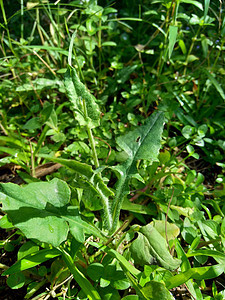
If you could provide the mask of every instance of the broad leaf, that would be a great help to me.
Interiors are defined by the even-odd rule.
[[[73,170],[84,178],[89,185],[93,188],[100,198],[103,208],[105,216],[105,224],[108,228],[110,227],[112,223],[111,218],[111,208],[110,210],[111,205],[109,196],[110,197],[114,196],[114,194],[107,186],[104,182],[99,173],[99,169],[94,171],[89,165],[73,160],[57,158],[44,155],[40,156],[43,157],[48,160],[59,163]]]
[[[35,182],[22,187],[11,183],[0,183],[0,199],[3,205],[3,210],[8,214],[14,225],[22,231],[27,238],[34,238],[39,240],[39,241],[48,243],[54,246],[58,246],[67,239],[69,228],[74,238],[81,242],[84,242],[84,234],[85,232],[93,234],[97,236],[102,237],[97,228],[82,220],[76,207],[70,207],[68,206],[70,198],[70,190],[67,183],[56,178],[48,182]]]
[[[157,161],[157,159],[160,147],[161,136],[163,128],[164,120],[164,114],[160,112],[156,112],[150,116],[147,120],[145,125],[139,127],[123,136],[120,136],[117,140],[118,145],[128,154],[128,158],[124,164],[112,168],[117,171],[119,175],[118,183],[116,189],[116,193],[114,201],[112,210],[113,214],[113,225],[112,232],[116,229],[120,211],[124,197],[129,193],[129,188],[128,184],[130,179],[134,177],[141,179],[141,178],[137,171],[136,164],[137,160],[143,159],[151,161]]]
[[[158,231],[150,224],[141,227],[138,232],[138,236],[136,240],[131,244],[130,250],[134,259],[136,263],[143,265],[148,264],[148,265],[153,264],[157,264],[169,270],[173,270],[179,267],[181,262],[179,259],[173,258],[169,252],[168,247],[166,241]]]
[[[76,117],[80,125],[85,125],[89,128],[93,128],[99,126],[100,116],[100,112],[94,96],[89,92],[85,86],[80,80],[77,74],[75,69],[69,66],[65,75],[65,86],[67,93],[68,97],[72,104],[75,112]]]
[[[167,235],[167,237],[169,241],[176,238],[180,233],[180,231],[179,227],[175,224],[167,222],[167,226],[165,226],[165,221],[163,220],[154,220],[151,224],[165,239]]]

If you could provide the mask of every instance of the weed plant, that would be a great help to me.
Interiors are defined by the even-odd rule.
[[[0,198],[2,209],[0,222],[1,232],[0,242],[2,275],[6,282],[0,286],[1,293],[10,300],[15,290],[21,299],[66,299],[141,300],[172,299],[225,300],[225,278],[224,274],[225,256],[225,182],[224,169],[225,134],[224,73],[225,14],[223,1],[207,0],[100,1],[95,0],[75,1],[50,0],[18,1],[0,0],[0,22],[1,26],[0,53]]]

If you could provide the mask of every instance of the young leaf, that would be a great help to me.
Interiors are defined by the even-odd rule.
[[[35,238],[42,242],[45,242],[51,244],[56,247],[66,240],[69,229],[74,237],[80,242],[84,242],[84,234],[85,232],[93,234],[99,237],[103,237],[97,228],[82,220],[76,207],[68,207],[70,196],[70,190],[67,183],[56,178],[55,178],[51,181],[47,182],[35,182],[23,187],[10,183],[0,184],[0,199],[3,205],[3,210],[7,212],[14,225],[18,228],[25,234],[27,238]]]
[[[127,153],[128,157],[127,161],[123,164],[112,168],[119,173],[119,178],[118,183],[116,189],[116,193],[112,209],[113,219],[113,225],[111,231],[112,232],[116,229],[119,216],[120,210],[122,206],[123,199],[129,192],[129,188],[128,183],[130,178],[140,176],[137,171],[136,164],[137,160],[143,159],[151,161],[157,161],[157,159],[160,147],[161,136],[163,128],[164,120],[164,114],[161,112],[156,112],[150,116],[147,120],[145,125],[141,126],[133,131],[128,133],[124,136],[117,137],[117,142],[120,147]]]
[[[93,128],[99,126],[100,118],[100,112],[94,96],[89,92],[85,86],[80,80],[77,74],[75,69],[69,66],[65,75],[65,86],[69,100],[70,100],[74,108],[76,117],[80,125],[84,125],[89,128]],[[87,115],[84,113],[87,112]]]

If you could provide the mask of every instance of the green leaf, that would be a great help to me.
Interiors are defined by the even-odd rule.
[[[205,72],[207,75],[210,81],[214,86],[222,98],[224,101],[225,99],[225,95],[223,90],[217,80],[206,70],[205,71]]]
[[[194,5],[200,9],[201,10],[203,10],[203,6],[202,5],[199,1],[191,0],[181,0],[181,3],[185,3]]]
[[[197,250],[195,251],[189,252],[185,255],[187,255],[187,257],[200,256],[210,256],[214,258],[217,262],[225,265],[225,254],[219,251],[214,250],[200,249],[201,250]]]
[[[156,263],[161,266],[169,270],[173,270],[179,267],[181,262],[179,259],[173,258],[169,252],[168,247],[166,241],[158,231],[150,224],[141,227],[138,232],[138,237],[132,244],[130,249],[134,256],[138,258],[139,263],[144,264],[151,264]]]
[[[108,222],[106,225],[109,229],[111,227],[112,221],[111,212],[111,208],[110,197],[114,196],[114,194],[106,185],[98,172],[102,169],[94,171],[89,165],[73,160],[57,158],[45,155],[40,155],[40,157],[43,157],[48,160],[59,163],[73,170],[80,175],[85,178],[87,182],[95,191],[99,196],[104,210],[105,217],[105,221]]]
[[[58,246],[67,239],[69,228],[74,238],[81,242],[84,242],[84,233],[87,232],[102,237],[99,231],[93,226],[82,220],[76,207],[68,207],[70,196],[70,190],[66,182],[65,182],[55,178],[51,181],[47,182],[35,182],[23,187],[10,183],[0,184],[0,198],[2,201],[4,211],[7,212],[14,225],[22,231],[27,238],[34,238],[52,245],[56,247]]]
[[[117,138],[117,144],[127,153],[128,157],[124,164],[112,168],[119,173],[119,179],[116,188],[116,193],[112,208],[113,216],[112,218],[113,222],[112,232],[116,229],[120,211],[124,197],[129,193],[129,188],[128,183],[130,179],[138,174],[137,170],[136,165],[137,160],[143,159],[151,161],[157,161],[157,159],[160,147],[161,136],[163,128],[164,120],[164,115],[160,112],[156,112],[150,116],[147,120],[145,125],[141,126],[133,131],[126,134]]]
[[[77,74],[75,69],[69,66],[65,75],[65,86],[69,100],[70,100],[73,106],[76,117],[80,125],[84,125],[89,128],[93,128],[99,126],[100,118],[100,112],[94,96],[89,92],[85,86],[80,80]],[[87,116],[85,115],[84,110],[84,105],[86,106]]]
[[[128,295],[124,297],[120,300],[139,300],[139,297],[136,295]]]
[[[176,26],[170,25],[169,28],[169,58],[170,60],[173,51],[174,45],[175,45],[178,31],[178,27]]]
[[[56,87],[62,87],[62,83],[60,80],[56,79],[52,80],[47,78],[38,78],[34,80],[33,79],[32,84],[30,83],[21,84],[23,85],[17,87],[16,90],[18,92],[24,92],[36,90],[41,90],[48,87],[48,88],[51,87],[51,88]]]
[[[111,256],[115,258],[119,261],[120,265],[128,271],[134,276],[136,277],[137,276],[140,274],[140,271],[134,267],[131,263],[127,261],[125,257],[116,251],[107,247],[102,248],[100,249],[104,251],[107,253]]]
[[[136,213],[148,215],[157,215],[157,211],[155,207],[148,207],[140,204],[136,204],[131,202],[127,199],[125,198],[122,205],[122,210],[125,210]]]
[[[137,277],[141,272],[133,266],[130,262],[126,260],[126,258],[115,250],[101,244],[94,242],[86,241],[91,245],[92,245],[100,250],[105,252],[114,258],[116,258],[119,262],[122,267],[128,271],[135,277]]]
[[[210,2],[210,0],[204,0],[204,5],[205,3],[204,8],[204,20],[205,20],[208,13],[209,6]]]
[[[120,300],[121,298],[117,290],[116,290],[112,287],[109,285],[108,286],[101,288],[100,291],[101,299],[104,300]]]
[[[115,42],[111,41],[107,41],[102,43],[102,47],[105,46],[117,46],[117,44]]]
[[[165,226],[165,221],[163,220],[154,220],[154,221],[150,223],[164,238],[166,238],[166,234],[169,241],[176,238],[180,233],[180,230],[178,226],[172,223],[167,222],[167,226]]]
[[[22,287],[23,287],[23,284],[24,286],[26,279],[25,281],[25,277],[23,273],[21,272],[13,274],[7,278],[7,285],[12,289],[18,289]]]
[[[224,271],[224,265],[220,264],[215,265],[206,267],[199,267],[190,269],[187,271],[174,276],[174,277],[169,278],[165,283],[167,288],[170,289],[179,286],[184,283],[188,281],[189,279],[204,280],[215,278],[221,275]]]
[[[46,249],[42,250],[39,250],[38,252],[30,254],[16,262],[15,264],[5,271],[2,275],[8,275],[16,273],[20,271],[26,270],[30,268],[34,267],[48,260],[58,256],[62,253],[56,249]]]
[[[39,117],[36,117],[32,118],[25,123],[25,125],[23,125],[23,129],[31,130],[35,130],[36,129],[41,128],[42,125]]]
[[[98,263],[93,263],[89,265],[87,269],[87,273],[90,278],[94,281],[99,281],[100,277],[101,279],[104,272],[104,266],[102,264]]]
[[[180,267],[182,272],[186,271],[192,268],[191,267],[191,266],[189,261],[181,245],[177,239],[175,241],[175,248],[178,258],[179,258],[183,261],[182,262]]]
[[[145,284],[145,286],[141,289],[142,293],[146,296],[146,299],[153,300],[159,299],[162,300],[175,300],[175,299],[165,286],[165,284],[161,282],[153,281],[153,280]]]
[[[29,241],[25,243],[20,247],[20,248],[17,254],[17,256],[18,260],[19,260],[28,255],[32,253],[36,253],[35,252],[39,251],[39,246],[34,243],[35,242]]]
[[[76,267],[72,258],[64,249],[58,249],[61,251],[62,255],[63,258],[69,269],[73,275],[73,276],[75,280],[79,285],[83,291],[87,296],[90,300],[101,300],[101,298],[98,293],[96,289],[95,289],[80,270]]]

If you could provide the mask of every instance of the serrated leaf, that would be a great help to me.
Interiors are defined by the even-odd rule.
[[[24,233],[27,238],[34,238],[52,245],[56,247],[66,240],[69,230],[76,239],[81,242],[84,242],[84,234],[85,232],[93,234],[97,236],[102,237],[99,231],[93,226],[82,220],[76,207],[68,207],[70,196],[70,190],[66,182],[65,182],[55,178],[51,181],[47,182],[34,182],[22,187],[11,183],[0,183],[0,200],[2,201],[3,209],[9,216],[15,227],[19,228]]]
[[[71,102],[73,106],[76,117],[80,125],[84,125],[89,128],[93,128],[99,126],[100,118],[100,112],[94,96],[89,92],[85,86],[80,80],[77,74],[75,69],[69,66],[65,75],[65,86],[68,97]],[[85,115],[85,110],[86,108],[87,115]]]
[[[120,211],[124,197],[129,193],[129,188],[128,184],[129,180],[137,174],[137,170],[136,165],[137,160],[143,159],[151,161],[157,161],[157,159],[160,147],[161,136],[163,128],[164,120],[164,114],[161,112],[156,112],[151,115],[147,120],[145,125],[139,127],[123,136],[117,137],[117,144],[128,154],[128,158],[124,163],[113,168],[118,174],[119,179],[117,184],[115,197],[112,210],[113,214],[113,227],[111,231],[114,231],[116,228],[119,216]]]

